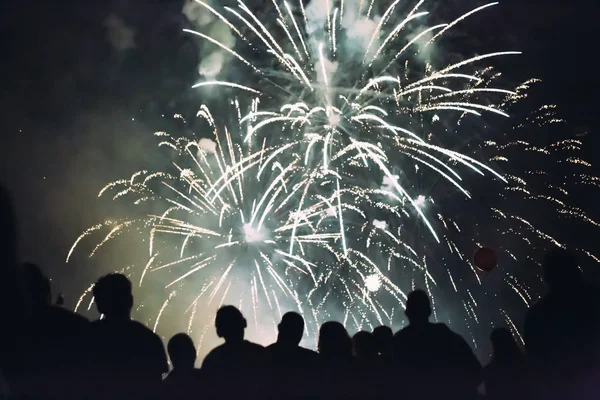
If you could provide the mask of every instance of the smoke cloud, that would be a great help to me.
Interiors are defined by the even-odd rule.
[[[394,184],[396,183],[400,176],[394,175],[395,182],[387,176],[384,176],[382,181],[381,190],[390,191],[394,191]]]
[[[216,149],[217,145],[216,144],[213,140],[207,138],[203,138],[199,140],[199,146],[200,148],[208,153],[216,154]]]
[[[228,26],[218,19],[204,6],[193,0],[186,0],[182,12],[187,19],[193,26],[195,30],[211,37],[225,46],[231,48],[235,46],[236,40]],[[209,79],[213,79],[219,75],[230,55],[217,46],[205,40],[198,41],[200,49],[200,63],[198,67],[198,74]],[[212,7],[217,5],[208,0],[205,2]]]
[[[317,78],[319,83],[325,83],[323,72],[324,69],[328,82],[331,82],[334,74],[337,72],[338,66],[338,62],[333,62],[324,57],[323,62],[319,61],[315,64],[315,70],[319,72],[317,72]]]
[[[124,21],[115,14],[111,14],[105,19],[104,24],[108,41],[114,49],[120,52],[128,50],[136,47],[135,38],[135,30],[126,25]]]
[[[364,14],[368,11],[367,2],[363,2],[359,0],[348,0],[344,6],[344,13],[342,21],[342,25],[346,30],[348,39],[352,41],[351,45],[359,45],[362,50],[366,50],[376,29],[381,17],[374,12],[368,17]],[[377,49],[379,46],[379,41],[376,37],[370,47]],[[362,10],[360,9],[361,5],[363,6]]]
[[[384,230],[387,229],[388,224],[387,223],[386,221],[382,221],[375,219],[374,219],[372,223],[374,227]]]

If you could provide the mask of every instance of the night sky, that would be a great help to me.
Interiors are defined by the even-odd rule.
[[[197,78],[199,53],[194,41],[180,31],[187,21],[181,12],[183,1],[162,0],[78,1],[39,1],[3,1],[0,11],[2,49],[0,103],[2,130],[0,145],[0,179],[12,192],[19,214],[21,259],[38,263],[53,280],[55,291],[65,293],[67,306],[74,305],[81,291],[101,274],[92,265],[65,264],[65,257],[73,242],[81,232],[106,216],[121,212],[109,199],[97,199],[97,193],[107,182],[126,176],[143,166],[155,145],[151,133],[160,128],[162,114],[174,113],[173,106],[195,95],[189,88]],[[574,132],[581,135],[587,148],[587,159],[594,164],[600,149],[595,128],[599,122],[596,93],[600,82],[597,64],[597,13],[593,1],[579,0],[506,0],[483,18],[473,18],[467,26],[489,47],[495,43],[503,43],[497,50],[522,50],[524,55],[511,61],[516,81],[533,76],[544,79],[543,92],[547,103],[556,103]],[[116,27],[121,31],[120,48],[110,41],[110,31]],[[597,195],[584,202],[591,205],[600,200]],[[591,217],[599,219],[598,211],[587,209]],[[446,8],[461,2],[440,1]],[[250,1],[260,8],[260,0]]]

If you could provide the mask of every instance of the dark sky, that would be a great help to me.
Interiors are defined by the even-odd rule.
[[[105,182],[126,176],[138,168],[154,145],[145,138],[159,126],[155,122],[170,103],[188,94],[190,85],[196,76],[197,50],[179,31],[185,19],[181,13],[183,1],[158,0],[84,1],[35,1],[3,1],[0,14],[2,50],[0,101],[2,132],[0,143],[0,180],[10,188],[16,201],[20,224],[22,258],[40,263],[58,285],[58,290],[68,291],[67,304],[73,304],[78,293],[96,274],[75,265],[64,265],[66,253],[79,233],[115,210],[109,201],[97,200],[96,195]],[[579,0],[559,1],[506,0],[484,18],[470,26],[474,34],[480,36],[488,48],[496,43],[502,44],[498,50],[505,50],[508,43],[525,53],[512,65],[516,78],[538,76],[544,80],[544,94],[548,103],[557,103],[576,132],[587,132],[588,159],[592,161],[600,148],[595,130],[598,120],[596,93],[599,85],[596,56],[597,42],[597,12],[592,1]],[[107,39],[105,22],[110,14],[116,15],[135,31],[136,47],[128,51],[116,52]]]

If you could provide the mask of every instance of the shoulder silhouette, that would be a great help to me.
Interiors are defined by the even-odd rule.
[[[405,313],[409,321],[409,325],[394,335],[394,359],[398,366],[404,371],[411,386],[412,395],[417,395],[427,397],[436,397],[444,394],[452,398],[468,398],[474,395],[481,381],[481,367],[471,348],[461,336],[451,331],[445,324],[428,322],[432,312],[427,294],[421,290],[416,290],[409,294],[407,299]]]
[[[128,278],[120,274],[110,274],[99,279],[94,286],[93,293],[98,311],[103,315],[102,319],[92,323],[90,329],[90,345],[93,349],[90,361],[92,370],[96,376],[99,385],[97,394],[104,394],[108,397],[123,397],[138,396],[145,390],[150,390],[161,381],[162,375],[168,371],[168,366],[164,347],[159,337],[141,323],[131,320],[131,312],[133,305],[132,285]]]

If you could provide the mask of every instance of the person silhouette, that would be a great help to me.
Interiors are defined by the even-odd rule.
[[[89,360],[95,379],[96,385],[92,393],[102,398],[138,398],[151,395],[161,382],[162,375],[169,371],[165,350],[160,338],[144,325],[131,319],[131,312],[133,305],[132,285],[128,278],[121,274],[113,273],[99,279],[93,287],[93,294],[98,310],[104,317],[90,324],[90,345],[93,350]]]
[[[528,311],[525,321],[524,336],[527,354],[532,364],[530,369],[536,372],[535,380],[539,396],[550,398],[552,396],[563,399],[575,398],[580,399],[590,398],[600,392],[599,360],[600,348],[599,344],[600,330],[600,308],[597,292],[584,282],[577,258],[572,252],[561,248],[555,248],[544,256],[543,267],[543,278],[549,289],[547,294]]]
[[[489,364],[484,367],[483,373],[485,388],[487,399],[494,400],[529,398],[525,385],[527,378],[526,379],[525,359],[513,337],[511,331],[505,328],[497,328],[492,331],[490,337],[492,348],[492,358]]]
[[[321,325],[319,332],[318,343],[318,351],[325,363],[338,364],[342,365],[353,361],[352,350],[352,341],[345,328],[341,323],[334,321],[328,321]]]
[[[382,390],[385,386],[386,370],[389,365],[385,365],[377,353],[374,336],[370,332],[364,331],[358,331],[352,338],[353,350],[353,354],[356,361],[356,372],[360,378],[359,383],[356,388],[357,393],[362,393],[362,397],[375,398],[382,398],[386,397]]]
[[[321,361],[321,366],[319,374],[315,377],[320,391],[323,398],[346,398],[354,396],[361,392],[362,387],[359,383],[363,377],[358,374],[356,362],[352,354],[352,340],[344,326],[340,323],[335,321],[329,321],[322,324],[319,330],[318,341],[318,350]]]
[[[241,312],[233,306],[229,305],[220,308],[217,312],[215,320],[215,324],[218,337],[223,338],[226,342],[211,351],[205,358],[202,364],[202,369],[208,371],[224,369],[247,369],[265,365],[265,350],[263,346],[244,340],[244,333],[247,323]]]
[[[173,336],[169,341],[167,345],[167,349],[173,368],[164,381],[164,388],[165,398],[188,398],[196,395],[202,384],[202,375],[201,370],[195,368],[195,364],[197,355],[196,349],[192,340],[186,333],[180,333]]]
[[[415,290],[409,294],[406,303],[405,314],[409,321],[409,325],[395,334],[394,339],[394,359],[410,384],[408,389],[413,397],[435,398],[442,397],[466,399],[474,397],[478,386],[481,382],[481,366],[470,347],[461,336],[453,332],[444,323],[434,323],[428,322],[432,312],[428,294],[421,290]]]
[[[360,331],[355,334],[352,338],[353,348],[353,354],[356,360],[361,363],[372,364],[377,360],[378,360],[375,342],[373,335],[369,332],[365,331]]]
[[[266,368],[267,360],[264,346],[245,340],[244,335],[247,323],[241,312],[235,306],[227,305],[220,308],[216,313],[215,324],[217,336],[224,339],[224,343],[210,351],[203,361],[201,369],[211,383],[211,388],[218,397],[227,398],[255,396],[269,397],[265,392],[265,381],[268,375]],[[232,378],[236,381],[236,385],[231,385]]]
[[[277,341],[266,348],[266,356],[270,363],[277,368],[291,368],[295,369],[302,368],[309,368],[315,365],[318,361],[318,354],[311,350],[299,346],[301,340],[304,333],[304,320],[301,315],[295,312],[287,312],[282,318],[278,326],[278,334]]]
[[[374,366],[373,372],[371,374],[373,383],[369,389],[369,393],[378,393],[377,397],[385,399],[395,396],[394,387],[388,384],[393,380],[398,381],[398,377],[395,370],[393,362],[393,332],[390,327],[382,325],[375,328],[372,334],[375,346],[377,360]]]
[[[315,394],[313,385],[298,385],[298,376],[306,376],[313,373],[315,368],[319,365],[319,357],[317,353],[311,350],[304,348],[299,345],[302,339],[305,328],[303,316],[295,312],[288,312],[282,316],[281,322],[278,325],[278,336],[276,342],[268,346],[265,350],[267,359],[272,371],[273,381],[273,390],[277,391],[274,397],[279,398],[310,398]]]
[[[50,280],[43,274],[38,266],[30,263],[25,263],[21,268],[21,276],[29,310],[22,339],[22,356],[25,361],[25,374],[28,378],[28,383],[25,390],[30,397],[37,398],[43,397],[64,398],[70,397],[76,398],[86,390],[82,387],[77,387],[81,363],[85,361],[86,343],[84,339],[88,333],[89,321],[85,318],[56,305],[51,304],[51,289]]]
[[[386,363],[390,362],[393,357],[393,332],[391,328],[387,326],[377,326],[373,331],[373,336],[375,343],[377,353],[382,359]]]
[[[196,359],[196,350],[192,340],[186,333],[180,333],[173,336],[168,342],[167,349],[173,368],[168,377],[172,377],[179,374],[179,373],[186,374],[195,370],[194,366]]]

